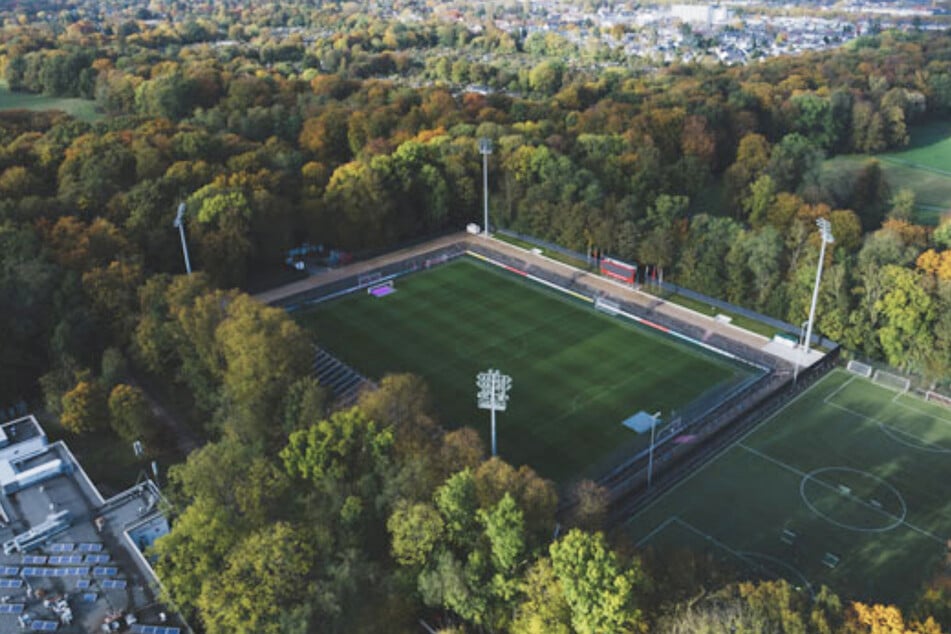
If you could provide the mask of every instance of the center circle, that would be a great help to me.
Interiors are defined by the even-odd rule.
[[[803,501],[811,511],[831,524],[844,529],[860,532],[885,532],[895,529],[903,523],[907,515],[907,506],[904,499],[898,490],[885,480],[871,473],[849,467],[822,467],[805,474],[800,483],[800,495]],[[818,493],[862,510],[865,515],[883,519],[881,526],[865,526],[854,522],[842,521],[832,516],[829,509],[824,510],[819,507],[816,499],[811,499],[807,487],[811,488],[814,495]],[[870,487],[877,497],[868,497],[860,491],[858,494],[851,492],[853,488],[866,489]],[[884,501],[890,504],[886,507],[878,497],[891,497]],[[853,486],[848,486],[842,482],[848,482]],[[894,513],[888,509],[899,509]]]

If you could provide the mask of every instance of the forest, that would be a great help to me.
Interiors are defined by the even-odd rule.
[[[556,38],[523,37],[486,27],[477,37],[459,25],[386,23],[335,8],[263,5],[240,22],[225,12],[163,20],[135,14],[100,23],[72,12],[46,22],[10,15],[0,33],[0,67],[10,90],[91,99],[103,116],[90,124],[56,112],[0,111],[0,326],[6,335],[0,367],[0,402],[36,401],[72,432],[149,439],[162,435],[130,374],[184,395],[189,423],[206,444],[168,474],[175,528],[153,553],[169,598],[197,627],[213,632],[416,631],[420,617],[444,632],[936,632],[951,626],[946,564],[939,566],[913,606],[866,605],[823,589],[814,600],[782,581],[743,582],[736,572],[686,552],[663,562],[603,529],[605,493],[589,482],[561,493],[527,467],[487,459],[476,432],[438,417],[419,378],[394,374],[353,409],[331,413],[326,393],[309,377],[308,338],[283,311],[256,304],[245,292],[280,277],[286,251],[307,241],[361,254],[461,228],[480,217],[481,136],[494,140],[489,176],[493,223],[582,251],[589,247],[659,268],[667,280],[799,324],[806,316],[819,249],[815,219],[829,218],[836,240],[823,277],[816,330],[858,355],[880,360],[946,387],[951,379],[951,219],[933,227],[916,224],[914,193],[889,190],[878,163],[870,159],[855,176],[821,170],[822,158],[844,153],[872,153],[906,146],[915,125],[951,115],[951,41],[945,33],[886,33],[861,38],[841,49],[737,67],[695,64],[650,68],[613,59],[609,51],[578,51]],[[173,215],[182,200],[196,274],[185,277]],[[553,539],[559,494],[581,500]],[[488,85],[487,93],[463,89],[470,81]],[[319,35],[306,38],[288,27],[306,27]],[[565,53],[585,64],[559,63]]]

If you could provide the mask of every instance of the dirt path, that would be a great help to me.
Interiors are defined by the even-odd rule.
[[[204,442],[192,431],[188,425],[167,409],[153,393],[150,385],[137,377],[133,377],[131,382],[141,389],[143,394],[148,402],[153,415],[160,424],[170,431],[177,447],[182,456],[186,457],[194,450],[202,446]]]

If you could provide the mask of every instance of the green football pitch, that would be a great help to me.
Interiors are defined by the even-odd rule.
[[[294,315],[313,334],[318,344],[373,379],[392,372],[413,372],[427,379],[443,423],[448,427],[473,426],[488,440],[489,412],[476,409],[476,373],[495,367],[514,379],[507,410],[497,415],[499,456],[516,465],[527,463],[543,475],[561,482],[598,475],[613,463],[647,446],[649,434],[638,434],[621,423],[641,410],[665,415],[699,398],[715,399],[754,375],[753,369],[619,318],[596,312],[591,305],[471,258],[466,258],[396,280],[396,293],[376,298],[363,290]]]
[[[753,576],[784,577],[797,586],[814,591],[824,584],[847,597],[907,604],[947,551],[946,541],[951,533],[951,499],[946,488],[951,471],[951,410],[908,394],[902,394],[838,369],[630,520],[627,528],[641,547],[694,549],[704,551]]]

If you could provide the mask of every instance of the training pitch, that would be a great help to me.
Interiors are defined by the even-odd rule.
[[[545,476],[563,482],[579,477],[601,475],[607,467],[647,446],[650,436],[624,427],[621,423],[639,411],[662,412],[664,417],[698,398],[715,400],[754,374],[754,369],[630,322],[594,311],[591,305],[468,257],[396,280],[395,292],[380,298],[361,290],[294,316],[313,332],[318,344],[373,379],[392,372],[415,372],[427,380],[443,423],[448,427],[473,426],[488,440],[489,412],[476,409],[476,373],[495,367],[514,379],[507,410],[497,415],[499,456],[516,465],[528,464]]]
[[[641,547],[700,549],[754,576],[783,577],[806,591],[816,592],[823,583],[847,597],[908,605],[933,567],[947,552],[946,541],[951,532],[951,500],[946,491],[951,468],[951,410],[911,395],[899,393],[838,369],[629,521],[629,530]]]

